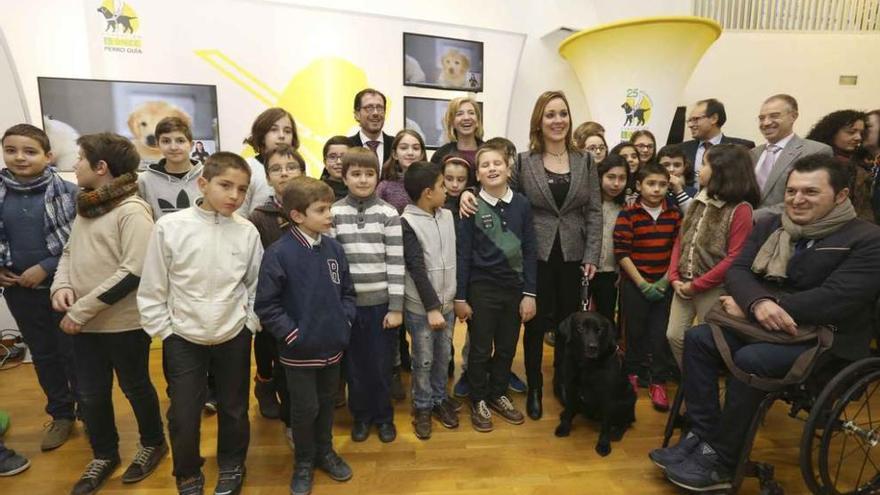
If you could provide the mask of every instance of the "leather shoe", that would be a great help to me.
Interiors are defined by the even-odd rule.
[[[538,388],[536,389],[528,389],[526,404],[527,415],[533,420],[537,420],[541,419],[543,413],[542,402],[542,390]]]
[[[397,433],[394,423],[383,423],[378,425],[378,435],[381,442],[386,443],[390,443],[396,439]]]
[[[370,432],[370,425],[367,423],[355,421],[352,428],[351,435],[352,440],[356,442],[362,442],[366,440],[369,436]]]

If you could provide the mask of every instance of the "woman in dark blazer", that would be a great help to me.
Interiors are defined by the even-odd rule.
[[[602,203],[598,176],[590,153],[579,151],[573,142],[570,110],[566,97],[561,91],[547,91],[538,98],[531,117],[529,150],[518,155],[511,174],[510,187],[526,196],[531,204],[538,246],[537,285],[537,316],[526,324],[523,344],[528,386],[526,409],[530,418],[537,420],[542,416],[542,376],[543,336],[546,331],[557,328],[559,322],[578,309],[581,301],[581,282],[583,275],[591,278],[595,273],[602,242]],[[471,214],[472,194],[465,192],[462,196],[462,215]]]

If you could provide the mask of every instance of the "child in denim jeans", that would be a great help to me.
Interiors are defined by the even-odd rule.
[[[430,439],[432,414],[446,428],[457,428],[458,420],[454,405],[450,403],[446,390],[448,365],[451,353],[452,334],[454,323],[453,304],[456,288],[456,256],[455,227],[451,211],[442,208],[447,197],[442,171],[439,165],[421,161],[412,164],[404,178],[404,188],[415,204],[407,204],[401,217],[406,269],[404,303],[406,326],[411,335],[412,347],[412,392],[414,407],[414,427],[416,436],[421,439]]]

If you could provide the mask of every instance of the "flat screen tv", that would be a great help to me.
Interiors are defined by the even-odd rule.
[[[78,149],[75,142],[80,135],[106,131],[118,133],[131,139],[141,156],[141,168],[158,161],[161,155],[154,131],[157,123],[165,117],[176,116],[190,123],[193,136],[193,147],[191,154],[194,160],[203,160],[209,154],[219,149],[219,130],[216,86],[211,85],[39,77],[38,83],[42,120],[56,157],[56,166],[63,171],[71,171],[75,162]]]

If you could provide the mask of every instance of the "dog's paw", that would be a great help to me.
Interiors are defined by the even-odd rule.
[[[596,444],[595,450],[599,455],[603,457],[607,456],[611,453],[612,449],[610,443],[606,441],[607,442],[600,442]]]
[[[555,430],[555,437],[566,437],[570,435],[571,429],[571,424],[559,424]]]

